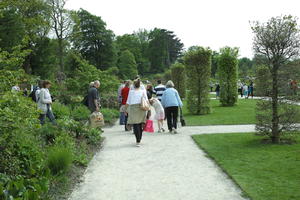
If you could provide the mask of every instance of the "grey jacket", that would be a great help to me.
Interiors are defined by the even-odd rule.
[[[52,98],[51,97],[49,90],[46,88],[42,88],[40,91],[38,101],[38,109],[39,109],[44,113],[42,114],[46,114],[47,112],[47,106],[49,103],[49,108],[51,109]]]

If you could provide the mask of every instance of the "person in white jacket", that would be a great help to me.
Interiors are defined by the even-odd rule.
[[[53,114],[51,106],[52,102],[51,93],[50,95],[49,89],[51,86],[51,82],[49,81],[43,81],[43,85],[42,83],[43,88],[40,91],[38,101],[38,109],[41,110],[40,118],[39,118],[42,125],[45,124],[46,117],[48,117],[52,124],[56,124],[54,114]]]

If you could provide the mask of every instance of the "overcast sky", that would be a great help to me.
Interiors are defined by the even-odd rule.
[[[121,35],[127,33],[132,33],[140,28],[153,29],[154,27],[163,28],[173,31],[182,41],[186,48],[193,45],[207,46],[214,50],[220,50],[218,49],[225,46],[240,47],[240,57],[253,57],[252,46],[252,40],[253,36],[250,27],[249,21],[253,21],[257,20],[263,22],[274,16],[289,14],[300,17],[300,0],[204,0],[134,0],[68,0],[67,4],[67,8],[77,10],[81,8],[85,9],[93,14],[101,17],[106,22],[109,29],[113,30],[116,35]]]

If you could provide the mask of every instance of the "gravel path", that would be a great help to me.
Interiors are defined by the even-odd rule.
[[[113,127],[105,129],[104,135],[106,138],[103,149],[97,154],[91,162],[83,178],[83,182],[77,187],[71,196],[70,200],[242,200],[241,191],[234,184],[219,168],[213,161],[206,157],[205,153],[196,146],[190,135],[208,133],[245,132],[250,132],[254,131],[254,125],[216,126],[184,127],[179,129],[179,134],[173,135],[166,133],[144,133],[141,147],[135,147],[135,139],[133,133],[123,132],[123,127],[117,125]]]

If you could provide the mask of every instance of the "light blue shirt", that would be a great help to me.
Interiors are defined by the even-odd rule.
[[[176,89],[172,88],[167,88],[164,92],[162,96],[161,102],[164,108],[175,106],[177,106],[182,107],[183,105],[179,95]]]

